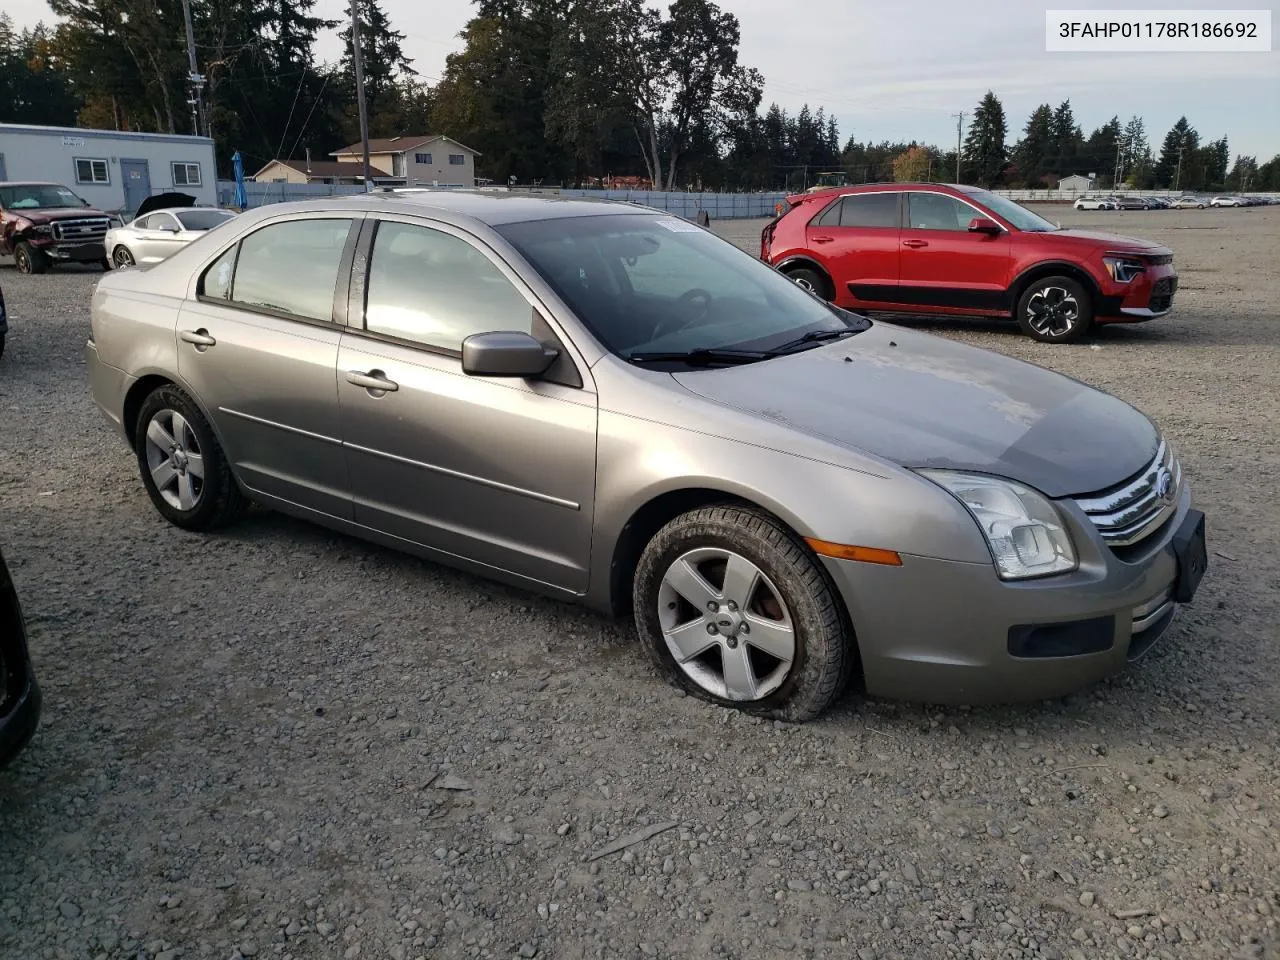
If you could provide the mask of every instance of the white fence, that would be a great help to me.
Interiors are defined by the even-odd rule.
[[[527,190],[517,187],[516,191],[539,195],[551,195],[569,198],[592,198],[634,203],[661,209],[690,220],[696,219],[699,213],[705,211],[712,220],[773,217],[776,206],[789,195],[784,192],[727,193],[533,188]],[[290,200],[358,194],[364,189],[361,185],[245,182],[249,208]],[[1070,203],[1085,193],[1103,194],[1111,191],[995,190],[996,194],[1021,202],[1042,203]],[[217,187],[219,205],[235,206],[235,181],[218,180]],[[1148,190],[1122,190],[1118,194],[1129,196],[1176,196],[1188,191]],[[1251,192],[1250,196],[1269,196]]]

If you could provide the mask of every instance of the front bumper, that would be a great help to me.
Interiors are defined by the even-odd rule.
[[[60,242],[53,242],[37,246],[52,260],[58,262],[96,262],[105,258],[106,254],[104,241],[100,240],[86,243]]]
[[[1149,267],[1128,283],[1122,284],[1110,280],[1102,291],[1103,297],[1096,318],[1101,322],[1139,322],[1163,316],[1171,310],[1178,285],[1178,276],[1172,263]]]
[[[1080,556],[1080,568],[1072,574],[1018,582],[1000,581],[992,565],[903,556],[901,568],[823,558],[848,608],[859,649],[867,692],[871,695],[927,702],[971,705],[1056,699],[1118,672],[1146,652],[1170,625],[1177,610],[1171,592],[1178,573],[1173,537],[1191,513],[1190,490],[1184,487],[1178,510],[1165,527],[1142,543],[1140,556],[1122,562],[1102,542],[1083,513],[1064,506]]]

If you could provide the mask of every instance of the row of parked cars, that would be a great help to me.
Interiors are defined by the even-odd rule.
[[[407,189],[268,206],[228,219],[150,267],[109,272],[94,288],[85,358],[89,389],[113,431],[132,452],[147,497],[170,524],[206,532],[237,522],[251,501],[445,564],[631,619],[646,653],[668,679],[706,701],[799,722],[826,711],[857,674],[868,694],[962,704],[1057,697],[1119,670],[1147,651],[1196,592],[1206,569],[1205,524],[1170,442],[1139,410],[1073,379],[1002,355],[885,322],[873,313],[931,310],[1010,315],[1047,342],[1071,340],[1094,319],[1145,319],[1167,311],[1173,288],[1172,251],[1145,241],[1064,230],[1015,203],[976,188],[889,183],[796,195],[765,231],[759,258],[674,215],[632,204]]]
[[[1191,195],[1171,196],[1122,195],[1106,194],[1087,194],[1076,199],[1072,207],[1078,210],[1146,210],[1169,209],[1203,209],[1207,207],[1236,207],[1272,205],[1280,203],[1280,197],[1224,195],[1209,197]]]

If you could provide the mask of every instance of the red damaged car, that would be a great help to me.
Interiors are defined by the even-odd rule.
[[[60,184],[41,182],[0,182],[0,255],[12,255],[18,272],[26,274],[44,273],[51,264],[70,262],[93,263],[109,268],[103,241],[112,224],[111,216],[93,207],[67,187]]]
[[[1141,322],[1169,312],[1178,282],[1170,248],[1139,239],[1077,229],[1062,229],[1019,204],[979,187],[896,183],[837,188],[789,197],[781,214],[767,225],[761,237],[761,258],[822,298],[854,311],[1013,318],[1030,337],[1049,343],[1079,342],[1095,323]]]

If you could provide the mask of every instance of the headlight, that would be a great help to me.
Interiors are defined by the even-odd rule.
[[[1104,265],[1112,279],[1120,283],[1127,283],[1144,271],[1145,265],[1142,260],[1109,256],[1103,258]]]
[[[35,236],[47,237],[52,236],[52,226],[46,224],[33,227],[32,232]]]
[[[1036,491],[1010,481],[986,476],[936,470],[924,470],[920,473],[946,489],[960,501],[975,519],[990,547],[1000,579],[1015,580],[1069,572],[1076,568],[1077,560],[1072,541],[1061,515],[1053,503]]]

